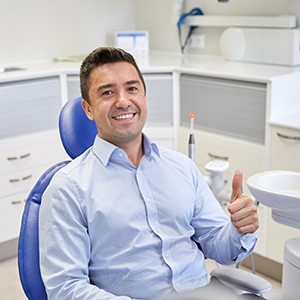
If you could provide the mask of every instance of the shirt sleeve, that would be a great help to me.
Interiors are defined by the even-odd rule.
[[[40,261],[41,273],[48,297],[48,299],[62,299],[66,300],[71,299],[98,299],[109,300],[114,299],[127,300],[132,298],[125,296],[117,296],[105,291],[90,283],[88,272],[88,268],[90,257],[90,243],[87,226],[85,220],[76,191],[76,188],[70,180],[65,174],[59,172],[53,178],[51,183],[45,191],[40,209],[39,222],[39,229]]]
[[[256,234],[239,234],[224,210],[216,199],[200,173],[196,169],[194,174],[195,190],[195,204],[192,225],[195,231],[193,238],[201,247],[202,250],[205,257],[213,259],[222,264],[226,264],[227,265],[236,263],[242,260],[252,252],[256,244],[257,238]]]

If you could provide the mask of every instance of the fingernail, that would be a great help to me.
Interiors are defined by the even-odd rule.
[[[235,174],[239,173],[243,173],[241,169],[240,171],[239,169],[235,171]]]

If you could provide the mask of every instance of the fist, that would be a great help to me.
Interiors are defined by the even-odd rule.
[[[234,226],[240,234],[249,233],[254,233],[259,227],[259,223],[257,211],[257,208],[253,201],[249,196],[243,195],[242,190],[243,176],[243,172],[237,171],[233,177],[232,186],[232,191],[230,204],[228,208],[229,213]]]

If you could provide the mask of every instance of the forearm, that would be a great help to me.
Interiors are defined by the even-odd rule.
[[[213,259],[222,264],[228,265],[236,263],[242,260],[250,254],[253,250],[255,246],[257,239],[256,234],[247,234],[243,235],[238,233],[232,223],[228,223],[226,226],[221,229],[209,240],[202,242],[204,255],[208,258]]]

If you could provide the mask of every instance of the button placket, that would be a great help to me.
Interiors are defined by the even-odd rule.
[[[145,203],[146,211],[147,218],[150,229],[160,238],[161,244],[162,258],[166,265],[171,269],[173,274],[178,274],[178,264],[173,258],[169,250],[170,244],[168,241],[168,237],[164,235],[160,228],[160,223],[159,221],[157,208],[154,200],[152,196],[150,188],[149,188],[147,180],[144,175],[141,168],[139,167],[136,172],[136,177],[138,186]],[[176,281],[172,283],[176,289],[177,284]]]
[[[155,203],[155,201],[153,201],[152,196],[148,187],[147,181],[141,169],[142,168],[138,168],[136,175],[137,183],[142,196],[143,197],[146,209],[147,220],[149,225],[151,229],[156,235],[160,236],[159,224],[158,219],[158,214],[157,209]]]

